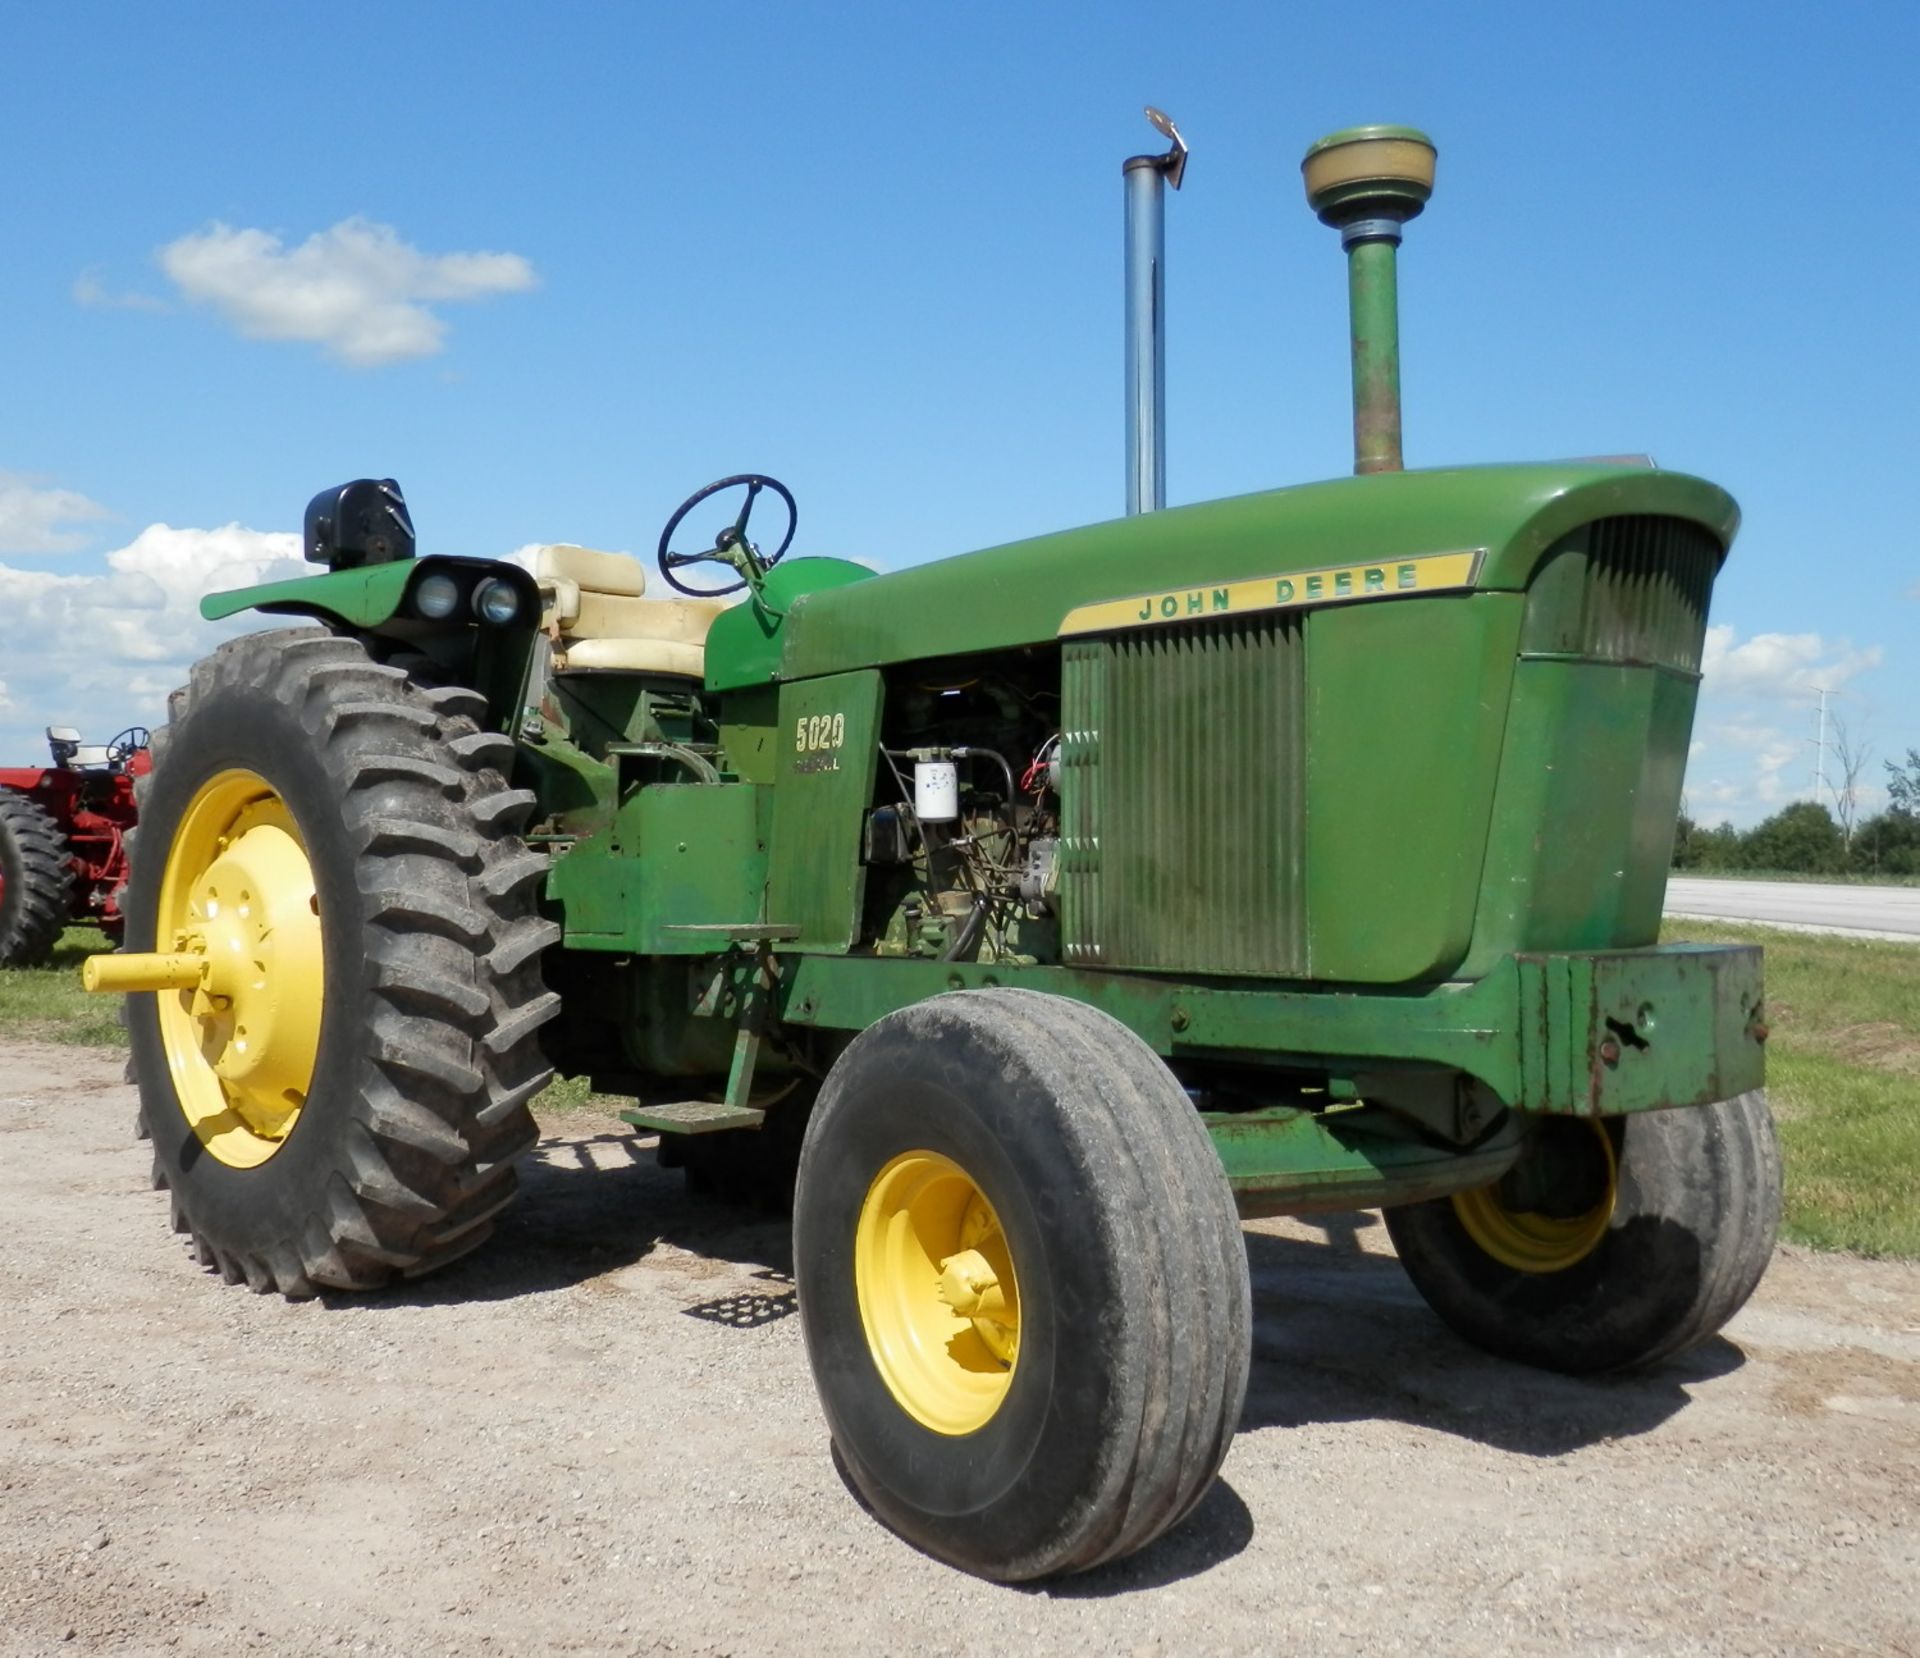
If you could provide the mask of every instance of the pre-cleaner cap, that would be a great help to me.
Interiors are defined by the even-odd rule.
[[[1308,202],[1323,222],[1337,227],[1359,218],[1411,219],[1422,210],[1433,189],[1437,151],[1429,136],[1414,128],[1389,125],[1368,125],[1337,131],[1311,146],[1301,164]]]

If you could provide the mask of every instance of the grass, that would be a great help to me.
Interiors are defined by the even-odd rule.
[[[1668,923],[1663,936],[1671,940],[1761,944],[1766,950],[1769,1091],[1781,1138],[1786,1177],[1786,1236],[1814,1247],[1920,1259],[1920,946],[1687,921]]]
[[[1920,947],[1678,920],[1664,930],[1667,939],[1762,944],[1767,950],[1770,1094],[1779,1124],[1786,1167],[1786,1233],[1811,1247],[1920,1259]],[[88,996],[79,986],[79,964],[85,955],[108,947],[101,933],[78,926],[65,931],[48,968],[0,970],[0,1033],[14,1037],[103,1047],[121,1044],[117,998]],[[618,1103],[594,1097],[584,1078],[554,1083],[535,1104],[541,1113],[613,1108]]]
[[[46,968],[0,968],[0,1032],[13,1037],[90,1046],[117,1046],[123,1042],[118,996],[90,995],[80,987],[80,964],[87,955],[113,948],[104,935],[92,927],[75,926],[65,929]]]

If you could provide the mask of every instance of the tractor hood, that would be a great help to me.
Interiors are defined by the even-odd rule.
[[[1698,478],[1633,464],[1572,462],[1386,473],[1328,481],[1140,515],[996,547],[868,579],[836,560],[796,560],[787,575],[783,620],[772,626],[745,605],[717,620],[708,643],[708,685],[717,690],[893,663],[1017,647],[1160,617],[1273,607],[1275,590],[1284,604],[1340,603],[1412,589],[1524,590],[1543,554],[1570,530],[1593,519],[1630,514],[1662,515],[1696,522],[1728,547],[1738,525],[1738,507],[1723,490]],[[810,566],[831,588],[804,579]]]

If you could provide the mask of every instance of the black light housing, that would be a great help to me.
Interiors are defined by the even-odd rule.
[[[415,531],[399,484],[390,479],[360,479],[321,491],[309,502],[304,520],[303,551],[306,559],[338,570],[413,558],[416,544]]]

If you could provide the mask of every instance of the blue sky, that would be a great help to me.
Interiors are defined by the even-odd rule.
[[[157,717],[163,693],[214,635],[192,616],[197,593],[268,570],[316,488],[369,472],[402,480],[426,549],[492,555],[551,539],[648,553],[668,511],[699,483],[741,468],[778,474],[800,498],[799,549],[901,565],[1118,513],[1121,501],[1119,160],[1153,144],[1140,105],[1170,109],[1194,146],[1186,188],[1169,202],[1169,500],[1176,503],[1342,473],[1350,463],[1341,256],[1299,198],[1299,153],[1328,129],[1374,119],[1423,125],[1441,148],[1435,204],[1410,230],[1401,266],[1409,465],[1640,451],[1728,486],[1747,522],[1719,590],[1689,799],[1698,816],[1749,822],[1811,786],[1814,685],[1876,758],[1920,744],[1920,564],[1907,496],[1916,471],[1915,152],[1910,81],[1920,7],[1280,5],[572,5],[97,6],[67,0],[0,20],[0,154],[8,158],[0,300],[0,604],[14,620],[0,665],[0,762],[33,758],[49,720],[104,728]]]

